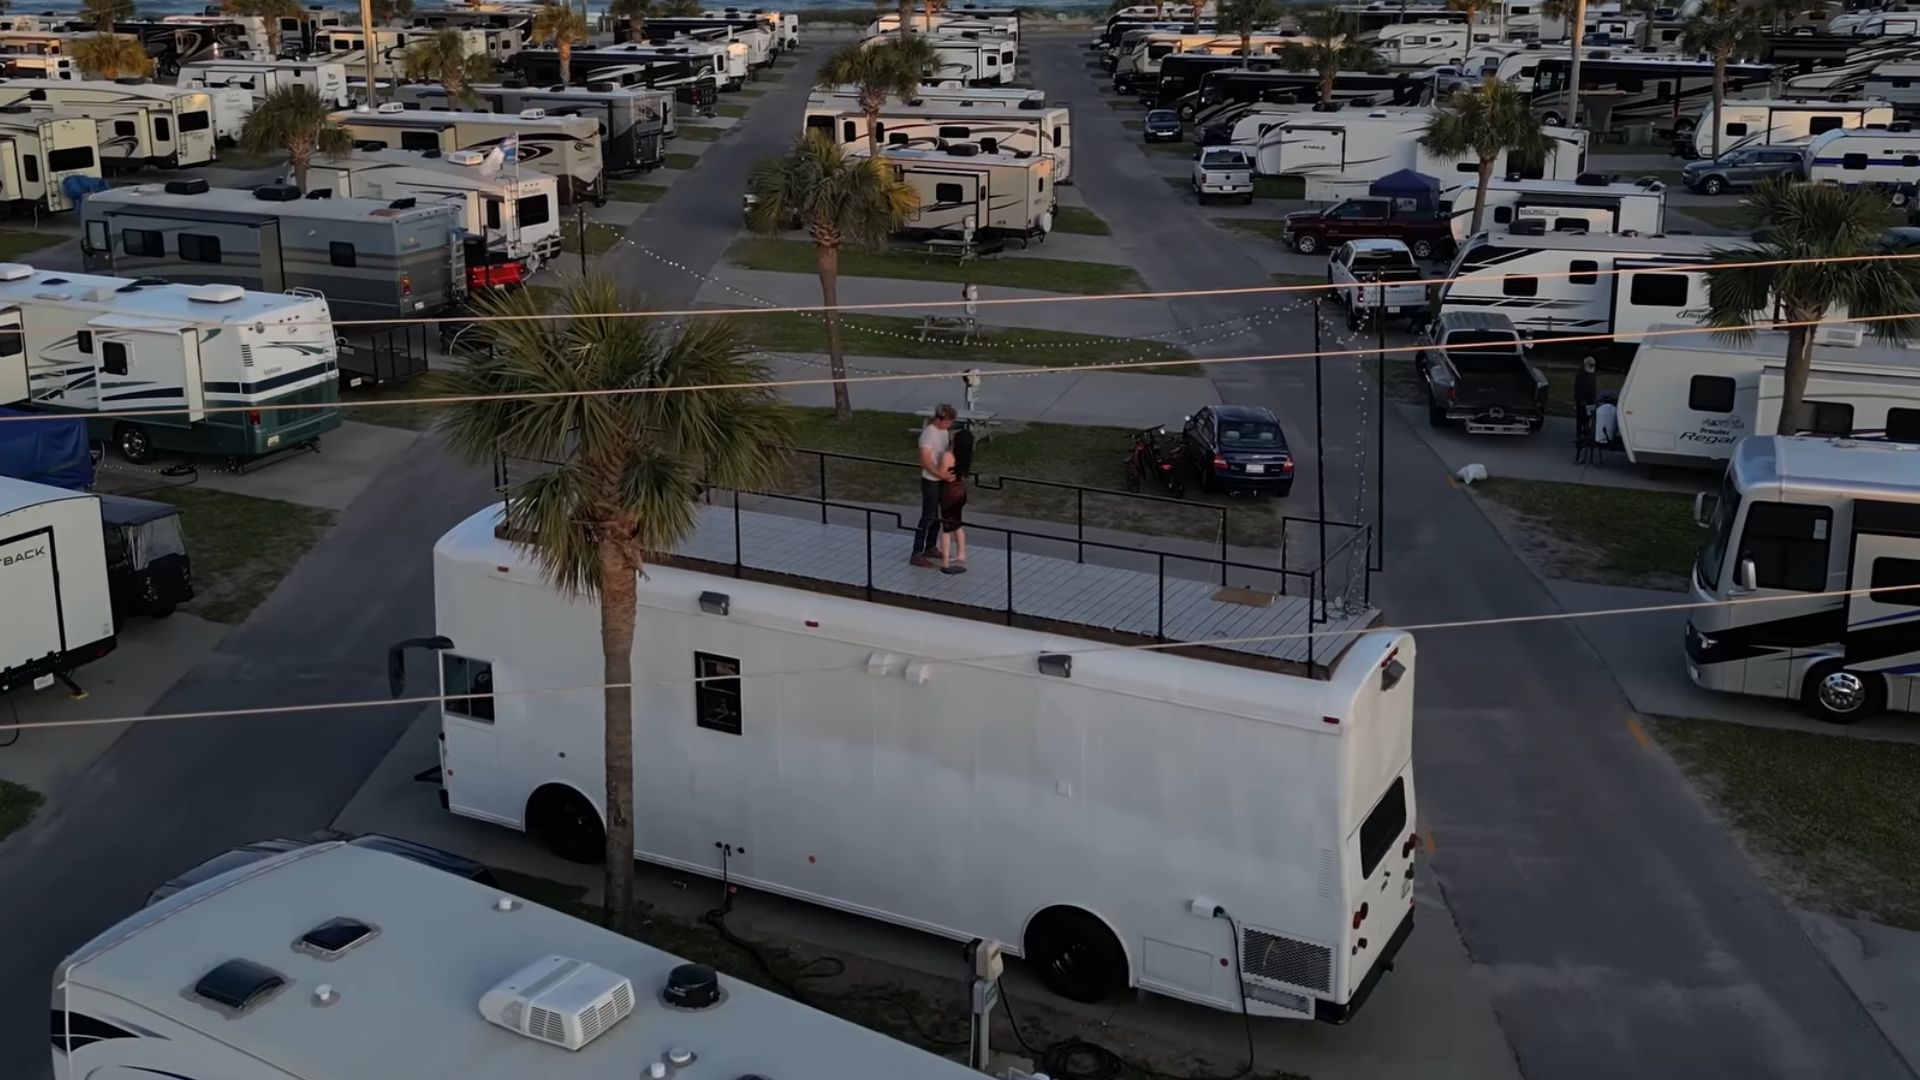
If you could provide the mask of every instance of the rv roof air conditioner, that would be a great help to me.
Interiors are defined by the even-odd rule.
[[[164,186],[165,193],[179,195],[195,195],[207,193],[210,188],[208,182],[203,178],[188,179],[167,181]]]
[[[10,263],[0,263],[0,282],[15,281],[22,280],[32,275],[35,271],[33,267],[24,264]]]
[[[193,302],[212,304],[221,304],[237,302],[245,297],[247,291],[240,286],[231,284],[211,284],[195,287],[188,291],[188,299]]]
[[[482,152],[473,150],[456,150],[445,155],[445,160],[451,164],[463,166],[478,166],[486,162],[486,154]]]
[[[484,993],[478,1005],[484,1019],[534,1040],[578,1051],[633,1012],[634,992],[629,978],[584,961],[551,955],[527,965]]]
[[[398,114],[405,111],[405,104],[397,102],[385,102],[378,105],[375,111],[382,114]]]
[[[520,119],[543,119],[547,116],[545,108],[531,108],[523,109],[519,114]]]
[[[272,184],[255,188],[252,195],[258,201],[289,202],[299,200],[302,196],[301,189],[291,184]]]
[[[1574,183],[1580,186],[1610,186],[1615,180],[1613,174],[1590,173],[1582,173],[1576,176]]]

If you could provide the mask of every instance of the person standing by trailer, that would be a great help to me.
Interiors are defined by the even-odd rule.
[[[942,482],[951,479],[953,475],[944,459],[951,445],[951,431],[956,415],[955,407],[942,402],[935,408],[932,418],[923,429],[918,442],[918,454],[921,467],[921,512],[910,562],[913,566],[931,568],[940,556],[940,499]]]
[[[970,430],[962,429],[952,434],[950,450],[943,456],[942,465],[949,478],[941,482],[939,504],[941,533],[938,545],[942,574],[960,574],[966,572],[966,543],[962,514],[968,495],[966,477],[971,470],[974,445],[974,438]]]

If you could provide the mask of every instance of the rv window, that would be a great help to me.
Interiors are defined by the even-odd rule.
[[[1807,401],[1811,416],[1810,431],[1817,434],[1844,437],[1853,435],[1853,407],[1850,403]]]
[[[29,183],[38,183],[41,179],[37,155],[23,155],[21,159],[24,180]]]
[[[132,121],[124,120],[114,121],[114,134],[118,137],[133,137],[136,133],[136,129],[135,125]]]
[[[1847,170],[1863,170],[1867,167],[1868,155],[1863,153],[1853,153],[1842,156],[1842,169]]]
[[[1456,171],[1462,173],[1477,174],[1478,170],[1478,166],[1477,161],[1461,161],[1456,166]]]
[[[1810,119],[1809,124],[1809,134],[1816,135],[1832,130],[1840,129],[1845,127],[1844,118],[1837,116],[1818,116]]]
[[[90,355],[94,352],[92,331],[83,331],[76,332],[75,344],[76,348],[80,353]]]
[[[1363,878],[1369,877],[1386,855],[1399,842],[1406,828],[1406,804],[1403,778],[1396,778],[1386,793],[1363,822],[1359,834],[1360,859]]]
[[[501,199],[489,198],[485,200],[486,210],[485,227],[492,229],[501,229]]]
[[[1645,87],[1644,80],[1638,78],[1624,77],[1617,80],[1617,89],[1624,93],[1639,93],[1644,91]],[[1662,97],[1666,96],[1664,92],[1665,84],[1661,84],[1662,88]]]
[[[1728,136],[1745,136],[1748,132],[1748,126],[1744,123],[1739,123],[1729,123],[1725,125],[1725,134]]]
[[[1537,295],[1538,289],[1538,278],[1531,276],[1509,276],[1502,279],[1502,293],[1507,296],[1530,297]]]
[[[357,266],[357,259],[355,247],[352,243],[334,241],[329,244],[331,265],[339,267],[352,268]]]
[[[1909,443],[1920,443],[1920,409],[1893,408],[1888,410],[1886,421],[1886,438],[1891,441]]]
[[[204,110],[181,114],[179,118],[179,127],[182,132],[188,132],[206,130],[210,125],[208,112]]]
[[[221,263],[221,249],[219,239],[215,236],[182,232],[178,237],[179,256],[182,260],[209,263]]]
[[[439,134],[435,132],[411,131],[402,131],[401,136],[401,148],[405,150],[436,150],[440,148]]]
[[[1875,602],[1901,606],[1920,606],[1920,561],[1885,557],[1879,557],[1872,562],[1869,598]]]
[[[170,122],[165,118],[156,116],[153,120],[153,127],[156,140],[162,142],[171,141],[173,136]]]
[[[548,223],[551,219],[551,202],[546,195],[536,195],[516,199],[516,215],[522,228]]]
[[[0,329],[0,357],[19,355],[23,351],[22,332],[19,326],[15,325]]]
[[[898,146],[906,146],[910,142],[909,137],[904,133],[896,132],[890,134],[887,138],[887,145]]]
[[[824,132],[830,134],[833,127],[833,121],[831,117],[823,116],[809,116],[805,124],[808,130]]]
[[[122,229],[122,244],[126,254],[130,256],[159,257],[165,255],[163,235],[158,230],[133,229]]]
[[[1630,302],[1634,305],[1678,308],[1687,305],[1690,279],[1684,274],[1660,273],[1643,273],[1632,276],[1630,291]]]
[[[83,146],[51,150],[48,155],[48,168],[55,173],[75,172],[90,169],[95,164],[94,152],[92,146]]]
[[[964,200],[962,185],[955,183],[940,183],[935,185],[935,202],[941,204],[957,204]]]
[[[964,140],[970,138],[970,128],[965,126],[940,126],[937,132],[939,138],[946,139],[959,139]]]
[[[1691,411],[1724,414],[1732,411],[1735,403],[1735,382],[1731,377],[1696,375],[1691,378],[1689,391],[1688,406]]]
[[[1493,208],[1493,219],[1496,224],[1508,224],[1514,219],[1513,207],[1508,204]]]
[[[845,143],[852,143],[858,141],[858,132],[857,127],[854,121],[848,120],[843,122],[842,129],[842,141]]]
[[[1829,507],[1781,503],[1754,502],[1750,505],[1740,547],[1741,557],[1753,559],[1757,572],[1757,584],[1762,588],[1806,592],[1824,591],[1828,575],[1828,552],[1831,529],[1831,511]]]
[[[695,688],[696,722],[699,727],[737,735],[742,734],[740,663],[737,659],[696,652],[696,677],[700,679]]]
[[[100,367],[105,373],[124,376],[128,374],[128,354],[126,345],[116,341],[101,342],[100,357]]]
[[[487,723],[495,721],[494,685],[490,663],[450,653],[442,652],[443,695],[443,711]],[[488,696],[465,696],[475,694]]]
[[[1569,283],[1575,285],[1589,285],[1596,284],[1598,280],[1598,262],[1591,260],[1571,260],[1569,264]]]

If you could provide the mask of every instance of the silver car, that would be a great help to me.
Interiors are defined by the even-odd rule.
[[[1773,147],[1753,147],[1732,150],[1711,161],[1696,161],[1683,166],[1682,181],[1688,189],[1716,196],[1727,190],[1750,187],[1777,176],[1798,176],[1804,171],[1804,158],[1799,150]]]

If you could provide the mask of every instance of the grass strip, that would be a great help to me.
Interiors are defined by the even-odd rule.
[[[948,259],[934,260],[918,253],[846,249],[838,257],[841,275],[961,283],[1088,295],[1137,290],[1143,286],[1133,268],[1124,265],[1016,256],[959,263]],[[814,245],[809,241],[754,237],[738,239],[727,249],[726,258],[734,264],[753,270],[814,274],[817,269]]]
[[[915,318],[848,314],[841,317],[842,350],[850,355],[1048,366],[1059,366],[1144,359],[1190,359],[1187,350],[1149,339],[1116,338],[1049,330],[988,327],[968,344],[943,336],[919,340],[920,320]],[[824,325],[818,317],[786,312],[755,315],[734,320],[744,339],[755,347],[776,352],[823,353],[827,350]],[[1199,366],[1172,366],[1147,369],[1152,374],[1200,375]]]
[[[210,621],[241,624],[332,525],[336,514],[329,510],[191,485],[141,492],[141,497],[177,506],[191,559],[196,597],[182,608]]]

